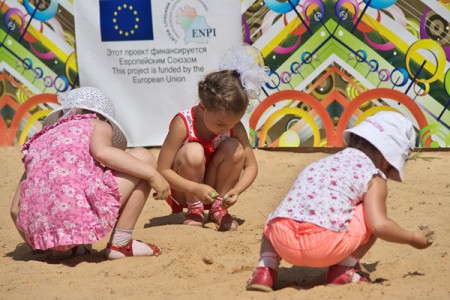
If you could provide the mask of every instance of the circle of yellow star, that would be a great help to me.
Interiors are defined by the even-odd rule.
[[[134,9],[132,5],[128,6],[127,4],[123,4],[122,6],[117,6],[116,10],[113,13],[114,17],[111,21],[115,24],[114,29],[118,31],[119,35],[124,35],[128,37],[130,35],[134,35],[136,30],[139,28],[138,24],[140,20],[138,16],[138,11]],[[122,28],[120,28],[120,14],[127,9],[132,12],[132,14],[136,16],[134,19],[135,22],[133,28],[129,30],[125,30]],[[124,17],[123,14],[122,17]]]

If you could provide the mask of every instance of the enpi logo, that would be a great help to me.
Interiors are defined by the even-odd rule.
[[[153,40],[153,28],[152,19],[151,0],[100,0],[100,21],[101,41],[125,41],[148,40]]]
[[[201,0],[170,0],[165,4],[164,13],[164,25],[167,36],[168,35],[169,39],[176,43],[181,40],[183,40],[185,44],[192,43],[208,43],[209,39],[216,37],[217,31],[208,23],[207,19],[211,17],[207,5]]]

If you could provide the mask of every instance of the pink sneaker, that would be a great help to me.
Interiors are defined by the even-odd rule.
[[[338,265],[334,265],[329,267],[329,268],[326,280],[327,284],[345,284],[357,282],[369,282],[371,281],[367,278],[356,269],[354,267],[350,267]]]
[[[252,277],[248,280],[246,290],[251,291],[258,291],[269,292],[273,291],[273,287],[276,281],[277,273],[276,271],[270,268],[261,266],[256,268],[252,275]]]

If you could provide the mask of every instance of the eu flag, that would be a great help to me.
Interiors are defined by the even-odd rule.
[[[100,23],[101,37],[102,41],[116,41],[139,40],[153,40],[153,31],[151,5],[151,0],[100,0]]]

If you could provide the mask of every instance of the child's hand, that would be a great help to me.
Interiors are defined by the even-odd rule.
[[[227,209],[232,206],[237,202],[238,198],[238,194],[236,193],[232,190],[231,190],[223,197],[222,206],[226,209]]]
[[[150,185],[155,191],[153,194],[153,198],[157,200],[164,200],[169,196],[170,192],[170,186],[166,179],[160,174],[159,173],[155,173],[155,174],[152,178],[149,183]]]
[[[424,230],[420,230],[413,233],[413,238],[411,244],[414,248],[420,249],[424,249],[432,245],[433,240],[432,239],[432,235],[435,231],[428,229],[422,229]]]
[[[204,184],[198,184],[194,192],[197,197],[201,202],[205,204],[209,204],[213,203],[218,194],[215,189],[214,190],[211,186]]]

